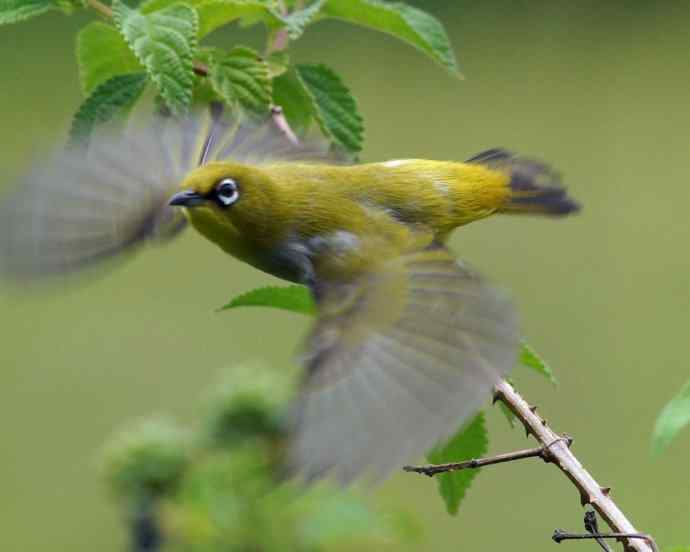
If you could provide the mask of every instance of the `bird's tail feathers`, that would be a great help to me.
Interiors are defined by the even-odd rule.
[[[490,149],[471,158],[466,162],[484,165],[492,169],[506,172],[511,176],[509,181],[510,193],[506,202],[498,211],[503,213],[518,214],[524,213],[557,216],[567,215],[579,211],[580,205],[568,195],[566,190],[561,184],[560,175],[549,166],[536,160],[520,157],[508,151],[501,149]]]

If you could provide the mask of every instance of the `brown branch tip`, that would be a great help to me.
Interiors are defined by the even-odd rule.
[[[446,464],[421,466],[404,466],[404,470],[431,476],[441,473],[462,469],[469,469],[534,457],[538,457],[557,466],[577,489],[583,505],[588,504],[604,519],[614,533],[607,534],[591,532],[580,538],[617,538],[623,541],[627,550],[639,552],[657,552],[656,545],[651,537],[636,530],[632,524],[612,499],[609,487],[601,486],[583,466],[570,449],[572,442],[571,437],[559,435],[552,430],[547,423],[508,382],[502,381],[495,386],[494,402],[500,400],[523,424],[528,434],[533,436],[541,446],[531,449],[527,449],[482,459],[475,459]]]

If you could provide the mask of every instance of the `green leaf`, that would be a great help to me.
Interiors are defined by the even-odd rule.
[[[226,310],[238,307],[251,306],[256,306],[271,307],[298,313],[312,315],[316,313],[316,307],[309,291],[306,287],[297,285],[283,287],[269,286],[255,289],[238,296],[222,307],[218,310]]]
[[[268,112],[272,97],[271,81],[268,72],[268,65],[264,62],[256,51],[245,47],[236,47],[225,54],[212,55],[209,75],[213,87],[226,103],[232,106],[239,107],[249,113],[261,115]]]
[[[423,11],[401,3],[389,3],[376,0],[328,0],[321,13],[326,16],[340,19],[390,34],[416,47],[425,53],[438,63],[454,74],[459,75],[456,59],[443,25],[434,17]]]
[[[144,0],[139,6],[139,11],[143,14],[148,14],[165,9],[175,4],[180,2],[180,0]],[[201,3],[206,0],[185,0],[185,4],[195,8]]]
[[[463,461],[484,456],[488,449],[488,435],[485,425],[484,416],[481,412],[470,423],[466,425],[444,445],[437,447],[427,454],[429,462],[437,464]],[[454,515],[458,512],[459,506],[472,482],[477,475],[478,469],[465,469],[437,475],[439,491],[445,503],[449,514]]]
[[[312,100],[314,114],[323,132],[337,144],[349,152],[356,153],[362,149],[363,135],[363,123],[354,98],[338,76],[329,68],[324,65],[310,64],[296,65],[297,74]]]
[[[84,27],[77,35],[77,55],[79,67],[80,80],[84,94],[88,95],[99,85],[117,75],[132,73],[143,70],[143,66],[139,62],[130,49],[127,43],[116,28],[101,22],[92,22]]]
[[[682,388],[678,394],[665,406],[657,418],[652,437],[652,450],[655,455],[661,454],[664,450],[683,428],[690,423],[690,380]]]
[[[70,133],[70,142],[74,144],[79,143],[86,144],[96,125],[124,116],[130,109],[141,95],[146,85],[148,79],[146,73],[136,73],[127,75],[120,75],[113,77],[97,87],[89,97],[82,103],[74,117]]]
[[[289,67],[289,55],[283,51],[277,51],[270,54],[265,60],[268,67],[269,77],[272,79],[285,73]]]
[[[186,3],[195,8],[199,16],[199,39],[222,26],[237,21],[243,26],[248,26],[262,21],[271,29],[285,25],[286,21],[274,8],[271,3],[260,0],[186,0]],[[145,14],[151,13],[166,8],[181,0],[147,0],[140,6],[140,11]]]
[[[313,105],[312,98],[293,69],[273,79],[273,103],[281,107],[285,116],[293,130],[298,133],[304,132],[309,126],[313,117]]]
[[[546,378],[549,382],[555,386],[557,386],[558,382],[551,368],[539,354],[523,339],[521,345],[519,355],[519,363],[532,369]]]
[[[676,546],[672,547],[667,547],[663,549],[663,552],[690,552],[690,546]]]
[[[52,0],[0,0],[0,25],[17,23],[43,14],[58,7]]]
[[[199,37],[201,38],[221,27],[237,20],[244,27],[262,21],[269,29],[277,28],[284,24],[280,15],[266,3],[256,0],[208,0],[198,3],[197,8],[199,16]]]
[[[286,16],[282,17],[287,29],[289,38],[295,40],[301,36],[308,25],[314,21],[323,7],[327,0],[316,0],[314,3],[303,9],[295,11]]]
[[[178,3],[156,12],[146,15],[129,8],[120,0],[114,0],[113,6],[114,18],[116,25],[123,35],[136,56],[146,69],[172,113],[177,116],[185,113],[191,101],[194,82],[193,61],[196,45],[198,18],[196,11],[187,4]]]

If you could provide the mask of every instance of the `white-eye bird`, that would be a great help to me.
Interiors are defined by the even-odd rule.
[[[454,228],[496,213],[565,215],[579,208],[565,193],[556,174],[545,165],[496,148],[461,163],[409,159],[357,165],[342,164],[321,142],[292,143],[269,121],[260,127],[226,121],[217,110],[180,120],[161,121],[116,139],[104,134],[93,136],[89,147],[59,152],[52,160],[34,169],[5,200],[0,211],[0,258],[4,275],[24,280],[65,274],[134,250],[144,243],[171,238],[188,223],[231,255],[277,277],[307,285],[317,303],[318,317],[304,350],[305,375],[292,424],[291,464],[309,479],[331,474],[344,483],[365,474],[378,479],[408,461],[414,460],[469,419],[488,398],[494,385],[509,372],[516,359],[519,336],[516,314],[509,300],[475,273],[455,261],[444,244]]]

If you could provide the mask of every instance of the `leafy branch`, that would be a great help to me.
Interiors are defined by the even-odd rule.
[[[99,0],[1,0],[0,5],[0,25],[19,22],[59,8],[66,14],[86,7],[101,16],[101,20],[89,23],[79,32],[77,52],[83,91],[87,96],[74,118],[72,136],[86,141],[95,126],[116,119],[124,119],[142,95],[145,85],[153,85],[161,104],[173,115],[184,115],[195,103],[223,102],[235,112],[254,117],[272,117],[275,123],[294,142],[315,122],[336,148],[355,154],[362,149],[364,127],[354,95],[334,70],[322,64],[293,64],[287,53],[288,46],[303,35],[310,26],[325,19],[336,19],[389,34],[411,45],[453,74],[459,76],[454,53],[442,24],[426,12],[403,4],[369,0],[315,0],[311,2],[275,0],[146,0],[134,9],[120,0],[113,0],[111,6]],[[210,33],[219,32],[235,22],[244,26],[263,25],[267,34],[263,55],[239,43],[227,51],[203,45],[203,41]],[[133,75],[146,75],[143,80]]]

